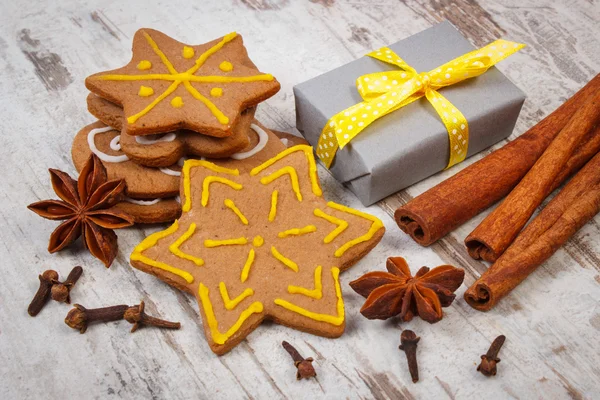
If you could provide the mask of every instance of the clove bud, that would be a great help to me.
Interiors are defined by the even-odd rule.
[[[316,372],[313,367],[312,362],[314,361],[312,357],[307,358],[303,358],[300,354],[291,344],[286,341],[282,341],[282,345],[292,358],[297,369],[297,373],[296,376],[297,380],[303,379],[307,379],[311,377],[316,377]]]
[[[409,330],[404,330],[401,334],[401,345],[398,347],[405,352],[411,376],[413,383],[418,382],[419,378],[417,358],[416,355],[417,345],[420,339],[413,331]]]
[[[498,357],[498,354],[506,339],[504,335],[500,335],[493,341],[489,349],[486,354],[481,356],[481,362],[477,368],[477,371],[480,371],[483,375],[488,376],[495,376],[497,372],[497,364],[501,361]]]
[[[30,316],[36,316],[41,310],[48,301],[50,297],[51,289],[54,284],[58,279],[58,273],[53,270],[45,270],[39,277],[40,285],[30,304],[28,308],[28,312]]]
[[[53,300],[60,302],[64,302],[70,305],[70,291],[81,276],[84,269],[80,266],[77,266],[72,269],[67,278],[64,282],[57,282],[52,286],[51,291],[51,296]]]

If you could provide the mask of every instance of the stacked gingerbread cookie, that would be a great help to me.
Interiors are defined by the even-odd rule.
[[[130,214],[137,223],[165,222],[176,219],[182,213],[178,197],[181,171],[184,160],[191,158],[206,159],[219,163],[235,163],[242,167],[260,162],[259,152],[272,156],[286,147],[274,134],[263,127],[254,118],[256,106],[277,92],[281,86],[272,75],[260,72],[249,58],[240,35],[232,33],[203,45],[185,45],[153,29],[139,29],[133,38],[133,55],[131,61],[124,67],[92,75],[86,79],[86,86],[91,92],[87,99],[88,111],[100,120],[83,128],[75,137],[72,149],[72,159],[79,171],[92,153],[98,156],[106,168],[110,179],[124,179],[127,186],[125,199],[116,206]]]

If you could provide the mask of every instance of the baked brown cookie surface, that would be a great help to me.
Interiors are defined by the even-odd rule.
[[[338,337],[344,332],[345,313],[338,273],[353,265],[379,242],[385,230],[380,220],[368,214],[323,199],[311,146],[300,145],[285,149],[249,168],[240,169],[233,165],[215,164],[201,160],[187,160],[182,171],[181,195],[182,217],[167,229],[148,236],[132,253],[131,262],[134,267],[154,275],[168,283],[195,296],[199,302],[205,334],[211,349],[219,355],[229,351],[266,319],[304,331],[328,337]],[[246,160],[252,160],[265,153],[261,152]]]
[[[181,214],[181,206],[177,198],[170,198],[150,200],[140,200],[128,198],[126,200],[116,204],[114,208],[118,209],[125,212],[132,217],[136,224],[146,224],[170,222],[178,218]]]
[[[124,179],[127,186],[126,192],[128,196],[137,199],[151,199],[173,197],[178,194],[179,176],[163,172],[159,169],[141,166],[130,160],[119,148],[120,132],[98,121],[83,128],[75,136],[71,152],[74,165],[79,172],[92,151],[99,157],[106,168],[109,179]]]
[[[127,124],[122,124],[124,117],[123,111],[119,106],[91,93],[87,99],[88,109],[92,115],[111,127],[121,131],[122,135],[120,141],[122,151],[131,159],[141,165],[153,167],[164,167],[174,164],[182,157],[225,158],[247,147],[250,142],[248,133],[255,114],[255,108],[251,108],[242,112],[239,123],[234,127],[232,136],[221,138],[217,138],[186,130],[181,130],[167,133],[148,136],[135,136],[127,134]]]
[[[122,107],[127,120],[127,133],[134,135],[158,134],[183,129],[187,129],[217,137],[231,136],[242,111],[252,107],[272,96],[279,90],[280,85],[272,75],[261,73],[249,59],[240,34],[232,33],[205,44],[192,46],[181,43],[158,31],[145,28],[137,31],[133,40],[133,55],[131,61],[124,67],[91,75],[86,80],[86,87],[92,92]]]

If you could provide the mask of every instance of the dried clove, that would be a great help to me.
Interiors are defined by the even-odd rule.
[[[147,325],[170,329],[180,329],[181,325],[179,322],[172,322],[149,316],[144,312],[145,304],[142,300],[139,305],[128,307],[124,314],[124,319],[133,324],[131,331],[131,333],[135,332],[141,325]]]
[[[28,312],[30,316],[36,316],[41,310],[48,301],[50,297],[51,291],[52,286],[57,282],[58,278],[58,273],[53,270],[45,270],[39,277],[40,285],[30,304],[28,308]]]
[[[77,266],[72,269],[67,278],[64,282],[57,282],[52,286],[51,291],[51,296],[53,300],[60,302],[64,302],[70,305],[70,292],[72,288],[81,276],[84,269],[80,266]]]
[[[400,338],[401,342],[399,348],[405,352],[408,363],[409,369],[412,379],[413,383],[417,383],[419,379],[417,358],[416,355],[417,345],[420,339],[413,331],[409,330],[404,330],[401,334]]]
[[[69,311],[65,319],[65,323],[72,328],[80,331],[80,333],[85,333],[89,323],[97,321],[100,322],[108,322],[123,319],[125,311],[129,308],[127,305],[119,305],[101,308],[91,309],[87,309],[79,304],[75,304],[73,309]]]
[[[496,365],[501,361],[498,357],[498,354],[506,339],[504,335],[500,335],[493,341],[489,349],[486,354],[481,356],[481,362],[477,368],[477,371],[480,371],[483,375],[488,376],[495,376],[497,372],[497,368]]]
[[[314,361],[312,357],[307,358],[303,358],[300,354],[291,344],[286,341],[282,341],[282,345],[292,358],[297,369],[297,373],[296,376],[297,380],[303,379],[307,379],[311,377],[316,377],[316,372],[313,367],[312,362]]]

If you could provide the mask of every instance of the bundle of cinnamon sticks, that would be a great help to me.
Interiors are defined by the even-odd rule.
[[[470,305],[479,310],[488,310],[522,281],[600,210],[600,73],[571,98],[546,118],[520,137],[416,198],[397,210],[395,216],[399,226],[420,244],[429,245],[505,196],[505,200],[466,238],[465,243],[471,257],[495,262],[465,294],[465,298]],[[523,228],[534,212],[549,194],[574,173],[578,173],[527,227]]]

